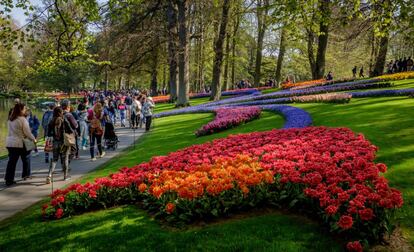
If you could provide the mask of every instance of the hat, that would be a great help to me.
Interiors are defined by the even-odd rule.
[[[15,98],[14,101],[15,104],[19,104],[20,103],[20,99],[19,98]]]

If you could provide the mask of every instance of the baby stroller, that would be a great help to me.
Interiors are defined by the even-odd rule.
[[[115,129],[113,123],[109,122],[106,122],[105,127],[104,137],[105,141],[105,145],[108,150],[111,149],[116,150],[118,146],[118,142],[119,142],[118,138],[115,132]]]

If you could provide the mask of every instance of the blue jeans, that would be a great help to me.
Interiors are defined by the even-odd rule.
[[[87,123],[84,121],[80,121],[79,123],[80,131],[79,138],[80,146],[82,147],[86,147],[89,134],[89,131]]]
[[[126,111],[124,110],[120,110],[121,125],[125,125],[126,115]]]

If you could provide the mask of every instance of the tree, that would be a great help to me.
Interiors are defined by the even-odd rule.
[[[278,57],[277,60],[277,65],[275,73],[275,81],[278,87],[281,80],[281,73],[283,61],[286,50],[286,46],[287,38],[286,39],[287,33],[287,28],[284,24],[281,30],[280,40]]]
[[[172,0],[167,1],[166,14],[167,18],[168,26],[167,24],[168,42],[168,51],[169,73],[169,84],[170,98],[170,102],[175,102],[177,98],[178,94],[177,76],[178,70],[178,56],[177,52],[178,34],[177,26],[178,28],[177,12],[178,12],[176,3]]]
[[[255,67],[254,78],[254,82],[255,86],[260,86],[261,76],[262,55],[263,51],[263,42],[268,23],[267,19],[269,10],[269,0],[257,0],[256,12],[257,24],[257,35],[256,56]]]
[[[176,0],[177,7],[178,11],[178,36],[179,40],[178,47],[178,77],[179,81],[178,90],[178,95],[177,99],[176,106],[180,107],[189,105],[189,40],[188,23],[188,19],[187,15],[189,4],[189,0]]]
[[[230,7],[230,0],[223,0],[221,20],[218,36],[214,46],[215,58],[214,56],[213,74],[211,94],[210,99],[215,101],[220,99],[221,95],[221,73],[223,61],[223,46],[227,31],[227,27],[229,11]]]

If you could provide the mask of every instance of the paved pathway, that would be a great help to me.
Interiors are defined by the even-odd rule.
[[[39,156],[31,158],[32,179],[25,181],[21,180],[21,175],[22,165],[20,159],[17,166],[15,178],[18,184],[10,187],[5,187],[4,182],[4,176],[7,163],[7,159],[0,160],[0,221],[9,217],[39,201],[51,193],[52,189],[52,184],[48,185],[45,183],[49,167],[44,161],[44,154],[41,149]],[[72,160],[70,165],[71,169],[71,175],[72,179],[68,181],[63,181],[63,174],[59,161],[56,168],[54,178],[53,189],[60,188],[70,183],[79,178],[88,172],[95,169],[110,159],[114,157],[122,150],[129,146],[133,145],[135,140],[145,132],[142,128],[135,131],[128,128],[115,129],[120,141],[117,151],[106,151],[106,155],[102,158],[91,163],[89,150],[84,151],[80,150],[80,159]]]

